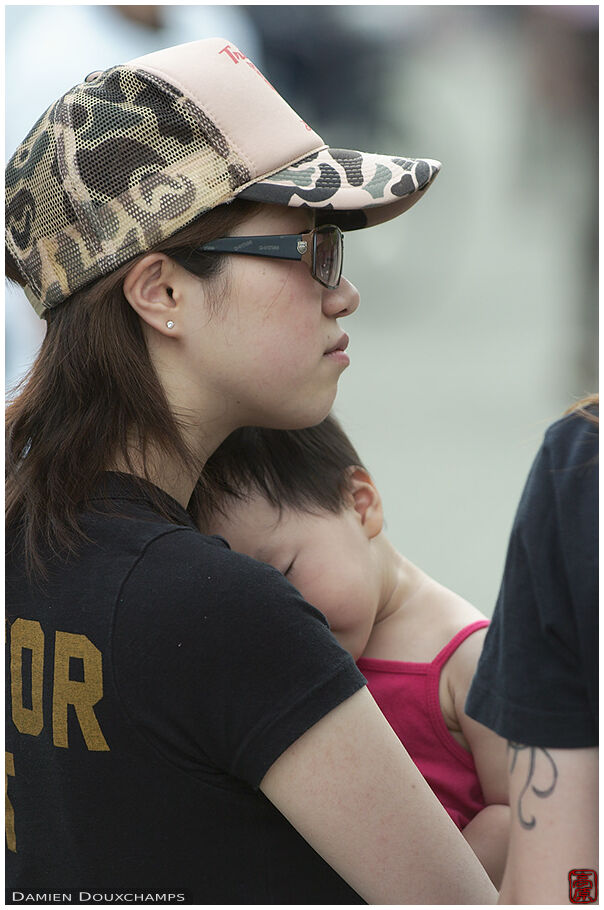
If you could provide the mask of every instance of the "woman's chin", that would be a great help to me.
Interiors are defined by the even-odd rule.
[[[323,395],[319,398],[315,398],[312,402],[306,402],[297,415],[293,416],[289,425],[283,428],[292,430],[305,428],[317,425],[323,421],[329,414],[336,398],[337,386],[334,385],[332,394],[327,395]]]
[[[315,426],[323,421],[329,414],[336,396],[334,389],[334,394],[314,401],[312,403],[306,402],[297,409],[289,409],[285,412],[279,413],[263,414],[261,418],[248,422],[247,425],[255,425],[278,430],[297,430]]]

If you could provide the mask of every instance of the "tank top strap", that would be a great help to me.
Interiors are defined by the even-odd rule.
[[[489,625],[490,620],[486,619],[477,621],[461,629],[437,655],[431,663],[431,668],[441,668],[455,651],[462,643],[467,638],[476,631]]]

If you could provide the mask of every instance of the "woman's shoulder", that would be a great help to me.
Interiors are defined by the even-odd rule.
[[[544,522],[551,522],[552,516],[564,516],[564,520],[576,521],[577,516],[582,516],[592,521],[597,500],[598,478],[598,431],[597,408],[574,410],[547,427],[541,447],[535,457],[524,486],[514,523],[514,530],[529,528],[535,536],[534,540],[541,539]],[[552,503],[557,505],[552,511]]]
[[[287,586],[287,581],[281,573],[269,566],[232,549],[228,541],[220,535],[205,534],[191,526],[162,523],[158,523],[155,529],[156,533],[149,539],[144,556],[146,562],[155,562],[161,558],[180,573],[195,575],[202,571],[204,566],[212,565],[225,571],[227,576],[243,573],[254,579],[271,580],[281,579]]]
[[[272,567],[231,549],[227,541],[222,537],[205,535],[193,528],[173,526],[154,537],[145,548],[124,587],[125,594],[138,601],[141,591],[150,592],[159,610],[164,605],[167,611],[171,611],[174,604],[201,604],[224,617],[232,613],[242,620],[245,614],[268,617],[275,613],[309,615],[327,624],[322,614],[308,603],[280,572]]]
[[[598,451],[599,425],[599,405],[595,403],[587,407],[576,409],[564,415],[549,426],[545,432],[542,449],[553,467],[579,467],[593,461]]]

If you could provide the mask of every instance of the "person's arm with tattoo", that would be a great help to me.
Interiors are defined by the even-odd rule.
[[[507,774],[511,819],[509,847],[499,902],[503,904],[562,904],[594,902],[597,866],[598,744],[598,404],[594,397],[549,427],[530,471],[514,520],[498,599],[465,707],[467,715],[507,740]]]
[[[499,899],[500,904],[569,904],[569,871],[576,869],[598,870],[598,748],[568,749],[546,749],[510,742],[508,747],[510,800],[512,822],[506,869]]]

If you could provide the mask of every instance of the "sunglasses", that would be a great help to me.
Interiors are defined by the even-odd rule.
[[[343,258],[343,233],[336,225],[320,225],[307,233],[288,235],[258,236],[237,236],[220,238],[198,247],[195,252],[242,254],[269,258],[304,261],[309,267],[313,278],[327,288],[334,289],[338,287],[341,278]]]

